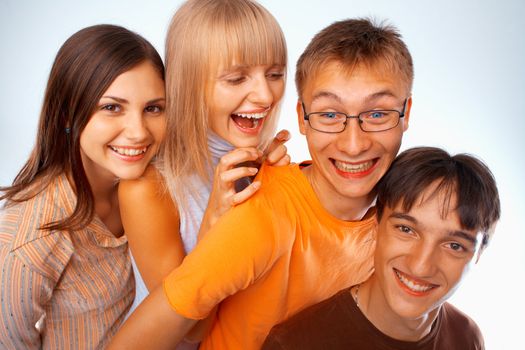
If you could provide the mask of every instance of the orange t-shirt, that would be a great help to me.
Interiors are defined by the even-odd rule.
[[[164,289],[170,303],[177,313],[191,319],[204,319],[216,305],[220,303],[215,322],[212,329],[201,345],[201,349],[259,349],[272,326],[284,320],[306,307],[328,298],[342,289],[364,281],[372,274],[376,223],[375,217],[356,222],[342,221],[332,216],[323,207],[297,164],[282,167],[262,166],[258,176],[262,183],[261,189],[248,201],[234,208],[221,218],[187,257],[179,268],[173,271],[164,281]]]

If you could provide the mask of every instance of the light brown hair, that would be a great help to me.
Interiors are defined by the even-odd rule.
[[[307,80],[314,79],[319,70],[328,63],[335,62],[340,63],[346,72],[350,72],[355,68],[362,65],[371,70],[383,70],[400,76],[406,83],[408,95],[411,91],[413,80],[413,64],[411,56],[397,29],[391,25],[381,24],[375,24],[372,20],[365,18],[361,19],[349,19],[333,23],[315,35],[297,62],[295,79],[299,98],[301,99]]]
[[[163,151],[163,166],[165,177],[175,190],[184,185],[189,175],[196,174],[206,183],[210,182],[209,173],[211,159],[207,144],[209,106],[208,102],[213,80],[221,67],[226,68],[233,64],[259,65],[268,64],[286,65],[287,57],[286,43],[281,29],[274,17],[263,7],[254,1],[246,0],[191,0],[184,3],[173,16],[168,32],[166,43],[167,130]],[[278,110],[276,105],[263,132],[262,141],[267,142],[275,127]]]
[[[64,220],[46,224],[41,229],[54,230],[75,230],[87,226],[94,216],[94,198],[82,162],[80,152],[80,136],[95,110],[99,100],[103,94],[118,76],[145,61],[151,62],[158,72],[160,77],[164,80],[164,67],[161,59],[154,47],[141,36],[122,27],[111,25],[95,25],[81,30],[72,35],[59,49],[51,70],[40,115],[36,142],[29,158],[14,180],[12,186],[0,188],[0,200],[6,199],[6,205],[28,200],[38,194],[56,177],[65,173],[73,180],[77,198],[77,202],[73,213]]]

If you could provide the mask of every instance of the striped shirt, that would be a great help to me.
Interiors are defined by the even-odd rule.
[[[41,225],[67,217],[74,209],[76,197],[65,176],[60,176],[43,191],[33,198],[5,209],[0,215],[0,349],[102,349],[116,332],[121,324],[134,298],[134,282],[126,237],[115,238],[97,216],[85,229],[77,231],[46,231],[38,229]]]

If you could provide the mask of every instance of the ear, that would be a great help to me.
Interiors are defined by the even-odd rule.
[[[306,121],[304,119],[304,111],[302,107],[302,102],[303,101],[299,100],[297,102],[296,108],[298,119],[298,123],[299,129],[301,134],[304,135],[306,134],[306,129],[305,125]]]
[[[405,108],[405,115],[403,119],[403,131],[405,131],[408,129],[409,125],[410,115],[412,103],[412,96],[410,96],[407,100]]]

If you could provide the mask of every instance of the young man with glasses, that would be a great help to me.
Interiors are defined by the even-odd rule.
[[[154,291],[127,321],[114,339],[113,348],[169,348],[176,344],[197,321],[207,317],[218,304],[216,319],[211,330],[201,344],[201,349],[259,349],[272,326],[304,308],[327,298],[343,288],[363,282],[372,274],[376,223],[374,205],[376,184],[385,173],[398,152],[410,113],[413,68],[411,56],[396,29],[390,26],[376,25],[365,19],[336,22],[316,35],[298,61],[296,79],[299,95],[298,110],[300,130],[306,136],[312,161],[283,167],[262,166],[257,177],[262,183],[261,189],[248,201],[234,208],[220,219],[185,259],[181,266],[166,278],[162,287]]]
[[[306,309],[272,329],[263,346],[263,350],[305,349],[337,349],[474,350],[485,349],[480,329],[470,318],[446,302],[456,290],[469,269],[476,262],[487,245],[500,215],[500,203],[496,183],[489,169],[479,160],[469,155],[461,154],[451,156],[440,148],[412,148],[399,155],[377,187],[377,213],[379,224],[374,262],[375,270],[371,278],[364,282],[343,290],[327,300]]]

